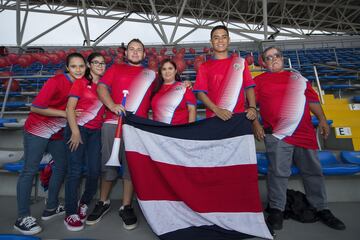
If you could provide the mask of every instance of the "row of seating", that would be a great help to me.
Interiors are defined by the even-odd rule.
[[[360,173],[360,151],[342,151],[340,154],[340,159],[337,159],[334,153],[330,151],[318,151],[318,157],[320,161],[322,169],[324,175],[352,175]],[[267,175],[268,171],[269,160],[265,152],[258,152],[257,155],[258,173],[260,174]],[[291,170],[291,175],[296,175],[300,173],[300,170],[294,165],[292,165]]]
[[[324,175],[351,175],[355,174],[360,173],[360,151],[341,151],[339,160],[333,152],[323,150],[325,151],[318,151],[318,157],[320,161]],[[259,152],[256,154],[258,169],[258,173],[266,175],[268,171],[269,160],[265,152]],[[24,160],[19,160],[21,161],[9,163],[5,163],[2,168],[7,171],[15,173],[20,173],[24,166]],[[292,175],[296,175],[300,173],[299,169],[294,165],[291,168]],[[39,166],[39,172],[45,167],[47,163],[41,163]],[[306,161],[306,159],[303,160]]]

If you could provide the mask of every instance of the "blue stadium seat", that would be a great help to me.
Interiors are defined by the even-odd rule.
[[[344,163],[340,161],[337,160],[335,154],[329,151],[320,151],[319,150],[318,155],[322,168],[323,174],[326,175],[351,175],[360,172],[360,165],[350,164]]]
[[[257,159],[257,163],[258,173],[260,174],[267,175],[268,169],[269,160],[265,152],[258,152],[257,154],[256,152]],[[291,168],[291,175],[296,175],[299,173],[299,169],[295,166],[293,165]]]
[[[360,96],[355,96],[352,98],[352,102],[356,103],[360,103]]]
[[[22,159],[21,161],[9,163],[5,163],[3,166],[3,170],[4,169],[10,172],[14,172],[16,173],[21,172],[22,168],[23,170],[24,165],[24,161]],[[43,163],[39,165],[39,170],[45,169],[44,168],[46,165],[46,163]]]
[[[15,108],[26,107],[31,105],[31,103],[22,102],[18,101],[14,101],[10,102],[6,102],[5,107],[8,108]],[[1,101],[0,106],[2,106],[3,102],[2,103]]]
[[[340,156],[343,162],[352,164],[356,164],[360,165],[360,151],[342,151],[340,154]]]
[[[15,118],[0,118],[0,127],[4,127],[4,123],[12,123],[17,122],[17,119]]]
[[[313,115],[311,118],[312,123],[315,128],[319,125],[319,121],[317,117]],[[328,125],[331,125],[333,122],[333,120],[327,120]]]
[[[0,239],[9,240],[41,240],[41,238],[33,236],[20,235],[14,234],[0,234]]]
[[[326,85],[322,86],[322,89],[325,90],[334,90],[349,89],[354,87],[354,86],[346,84],[337,84],[333,85]]]
[[[22,95],[21,92],[9,92],[8,96],[21,96]],[[0,92],[0,95],[5,96],[6,92]]]

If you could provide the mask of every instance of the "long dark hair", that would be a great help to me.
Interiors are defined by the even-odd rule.
[[[68,68],[69,66],[69,62],[70,64],[71,59],[75,58],[79,58],[83,59],[84,63],[86,63],[86,61],[84,57],[80,53],[74,52],[76,53],[72,53],[68,55],[67,54],[66,61],[66,67]],[[66,68],[66,73],[68,73],[69,72]]]
[[[103,57],[101,58],[105,59],[103,55],[101,53],[97,52],[94,52],[90,54],[87,59],[87,63],[90,65],[93,59],[97,57]],[[91,85],[92,83],[93,78],[91,74],[91,68],[89,67],[87,67],[85,73],[85,77],[88,81],[88,85]]]
[[[154,89],[153,94],[157,93],[160,89],[164,82],[164,80],[161,73],[162,67],[167,63],[169,63],[173,65],[176,71],[177,69],[177,67],[175,62],[170,59],[165,59],[161,61],[159,66],[158,71],[157,84],[155,88]],[[182,82],[180,75],[177,72],[175,75],[175,81]]]

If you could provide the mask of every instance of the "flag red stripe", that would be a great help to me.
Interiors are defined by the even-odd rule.
[[[127,151],[126,155],[129,167],[136,192],[139,199],[144,201],[149,200],[159,200],[182,201],[186,204],[193,210],[200,213],[211,212],[261,212],[262,210],[258,191],[257,168],[255,164],[218,167],[189,167],[179,166],[153,161],[149,156],[140,154],[136,152]]]

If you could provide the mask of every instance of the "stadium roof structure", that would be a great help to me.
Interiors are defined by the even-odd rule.
[[[276,39],[277,37],[308,38],[314,35],[360,35],[360,1],[356,0],[219,0],[42,0],[38,1],[28,0],[24,1],[20,0],[0,0],[0,12],[4,10],[11,10],[16,11],[16,44],[20,47],[26,47],[43,36],[69,21],[77,18],[84,40],[84,45],[95,46],[99,44],[117,28],[125,22],[143,23],[154,29],[165,46],[177,44],[199,29],[210,29],[214,26],[220,24],[227,25],[231,33],[241,36],[253,41],[262,41],[268,39]],[[30,12],[54,14],[65,16],[64,20],[24,42],[23,39],[25,28],[33,28],[25,23]],[[90,39],[89,18],[113,20],[115,23],[94,39]],[[180,36],[177,32],[179,28],[187,29]],[[169,25],[173,30],[168,30]]]

